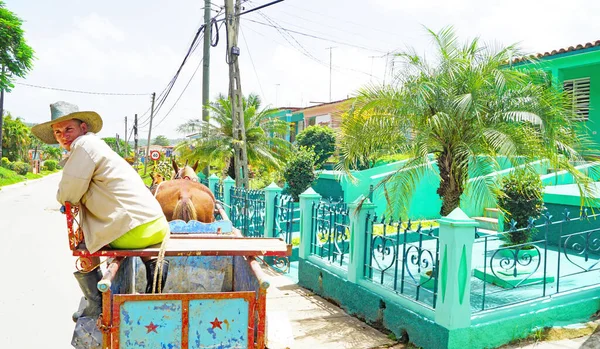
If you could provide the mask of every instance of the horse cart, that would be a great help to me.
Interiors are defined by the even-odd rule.
[[[74,256],[78,257],[78,267],[83,267],[95,256],[107,258],[108,263],[98,288],[102,293],[102,313],[98,319],[82,317],[77,320],[72,343],[75,348],[130,349],[149,348],[264,348],[266,344],[266,294],[269,283],[262,271],[256,256],[286,257],[291,253],[283,240],[272,238],[245,238],[232,225],[222,208],[216,208],[222,219],[206,224],[193,221],[186,223],[182,221],[171,221],[171,234],[166,246],[157,246],[136,250],[116,250],[106,247],[92,254],[85,249],[82,233],[77,223],[77,208],[66,204],[65,208],[70,247]],[[157,256],[170,260],[169,278],[161,294],[140,294],[136,290],[143,289],[138,281],[139,268],[144,265],[132,257]]]

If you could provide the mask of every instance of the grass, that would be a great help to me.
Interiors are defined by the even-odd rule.
[[[152,178],[150,177],[151,167],[149,164],[148,169],[146,175],[144,175],[144,168],[143,164],[139,166],[138,173],[146,186],[150,186],[152,182]]]
[[[30,172],[25,175],[25,176],[17,174],[17,173],[6,168],[0,167],[0,187],[17,183],[22,182],[26,180],[36,179],[41,178],[47,175],[57,172],[59,170],[51,171],[43,171],[39,174],[34,174]]]
[[[422,227],[422,232],[431,228],[435,228],[439,227],[439,223],[435,220],[416,220],[411,222],[411,231],[416,231],[416,230],[420,222]],[[373,224],[373,235],[383,235],[383,224]],[[395,234],[397,231],[397,224],[394,222],[391,223],[394,225],[388,225],[386,231],[386,235]],[[402,232],[407,228],[407,222],[402,222],[401,226]]]

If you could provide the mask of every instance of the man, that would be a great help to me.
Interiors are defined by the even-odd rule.
[[[160,206],[134,169],[95,134],[101,130],[103,123],[101,118],[97,113],[90,111],[79,111],[77,106],[64,102],[58,102],[51,105],[51,121],[34,126],[31,131],[46,144],[58,144],[68,152],[68,157],[62,161],[63,171],[56,199],[62,204],[69,202],[80,207],[80,224],[83,232],[86,247],[92,254],[107,245],[116,249],[137,249],[160,243],[169,232],[169,227]],[[101,295],[97,288],[97,283],[101,280],[100,259],[94,256],[91,270],[78,271],[74,274],[89,304],[82,312],[73,315],[74,320],[82,316],[96,317],[101,313]],[[145,259],[147,282],[146,294],[151,292],[156,264],[156,260]],[[161,276],[163,286],[166,282],[168,265],[165,261]]]

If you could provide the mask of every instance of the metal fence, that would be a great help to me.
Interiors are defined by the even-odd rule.
[[[292,240],[294,232],[295,211],[293,199],[292,195],[281,194],[277,194],[274,199],[273,232],[273,236],[281,238],[288,244],[292,244]]]
[[[201,178],[200,177],[199,182],[202,184],[208,187],[209,186],[209,182],[207,178]]]
[[[235,186],[231,188],[230,194],[231,201],[230,218],[234,227],[238,228],[245,237],[264,237],[265,213],[265,195],[263,190],[248,190],[244,188],[239,188]]]
[[[410,220],[406,222],[396,221],[382,217],[367,215],[365,232],[366,236],[364,268],[364,278],[398,294],[417,301],[431,308],[435,308],[437,293],[437,283],[439,263],[439,250],[438,227],[423,228],[420,222],[414,227]]]
[[[215,199],[221,202],[223,202],[224,199],[223,194],[223,183],[220,181],[215,184],[215,188],[210,188],[212,189],[215,196]]]
[[[579,217],[573,218],[566,208],[555,221],[549,212],[545,212],[537,221],[530,218],[527,227],[517,227],[516,222],[512,221],[507,232],[489,235],[487,231],[476,229],[476,238],[473,250],[473,276],[471,286],[471,307],[474,312],[501,307],[580,288],[600,284],[600,214],[588,215],[588,209],[583,209]],[[536,234],[532,241],[514,245],[507,244],[509,234]]]
[[[347,270],[350,236],[349,211],[346,204],[342,202],[325,201],[321,201],[312,205],[312,216],[310,253],[326,261],[343,269]]]

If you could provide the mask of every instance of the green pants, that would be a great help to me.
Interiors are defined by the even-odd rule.
[[[109,244],[110,247],[116,249],[139,249],[154,245],[162,242],[169,232],[169,224],[164,216],[157,219],[134,228],[129,231]]]

